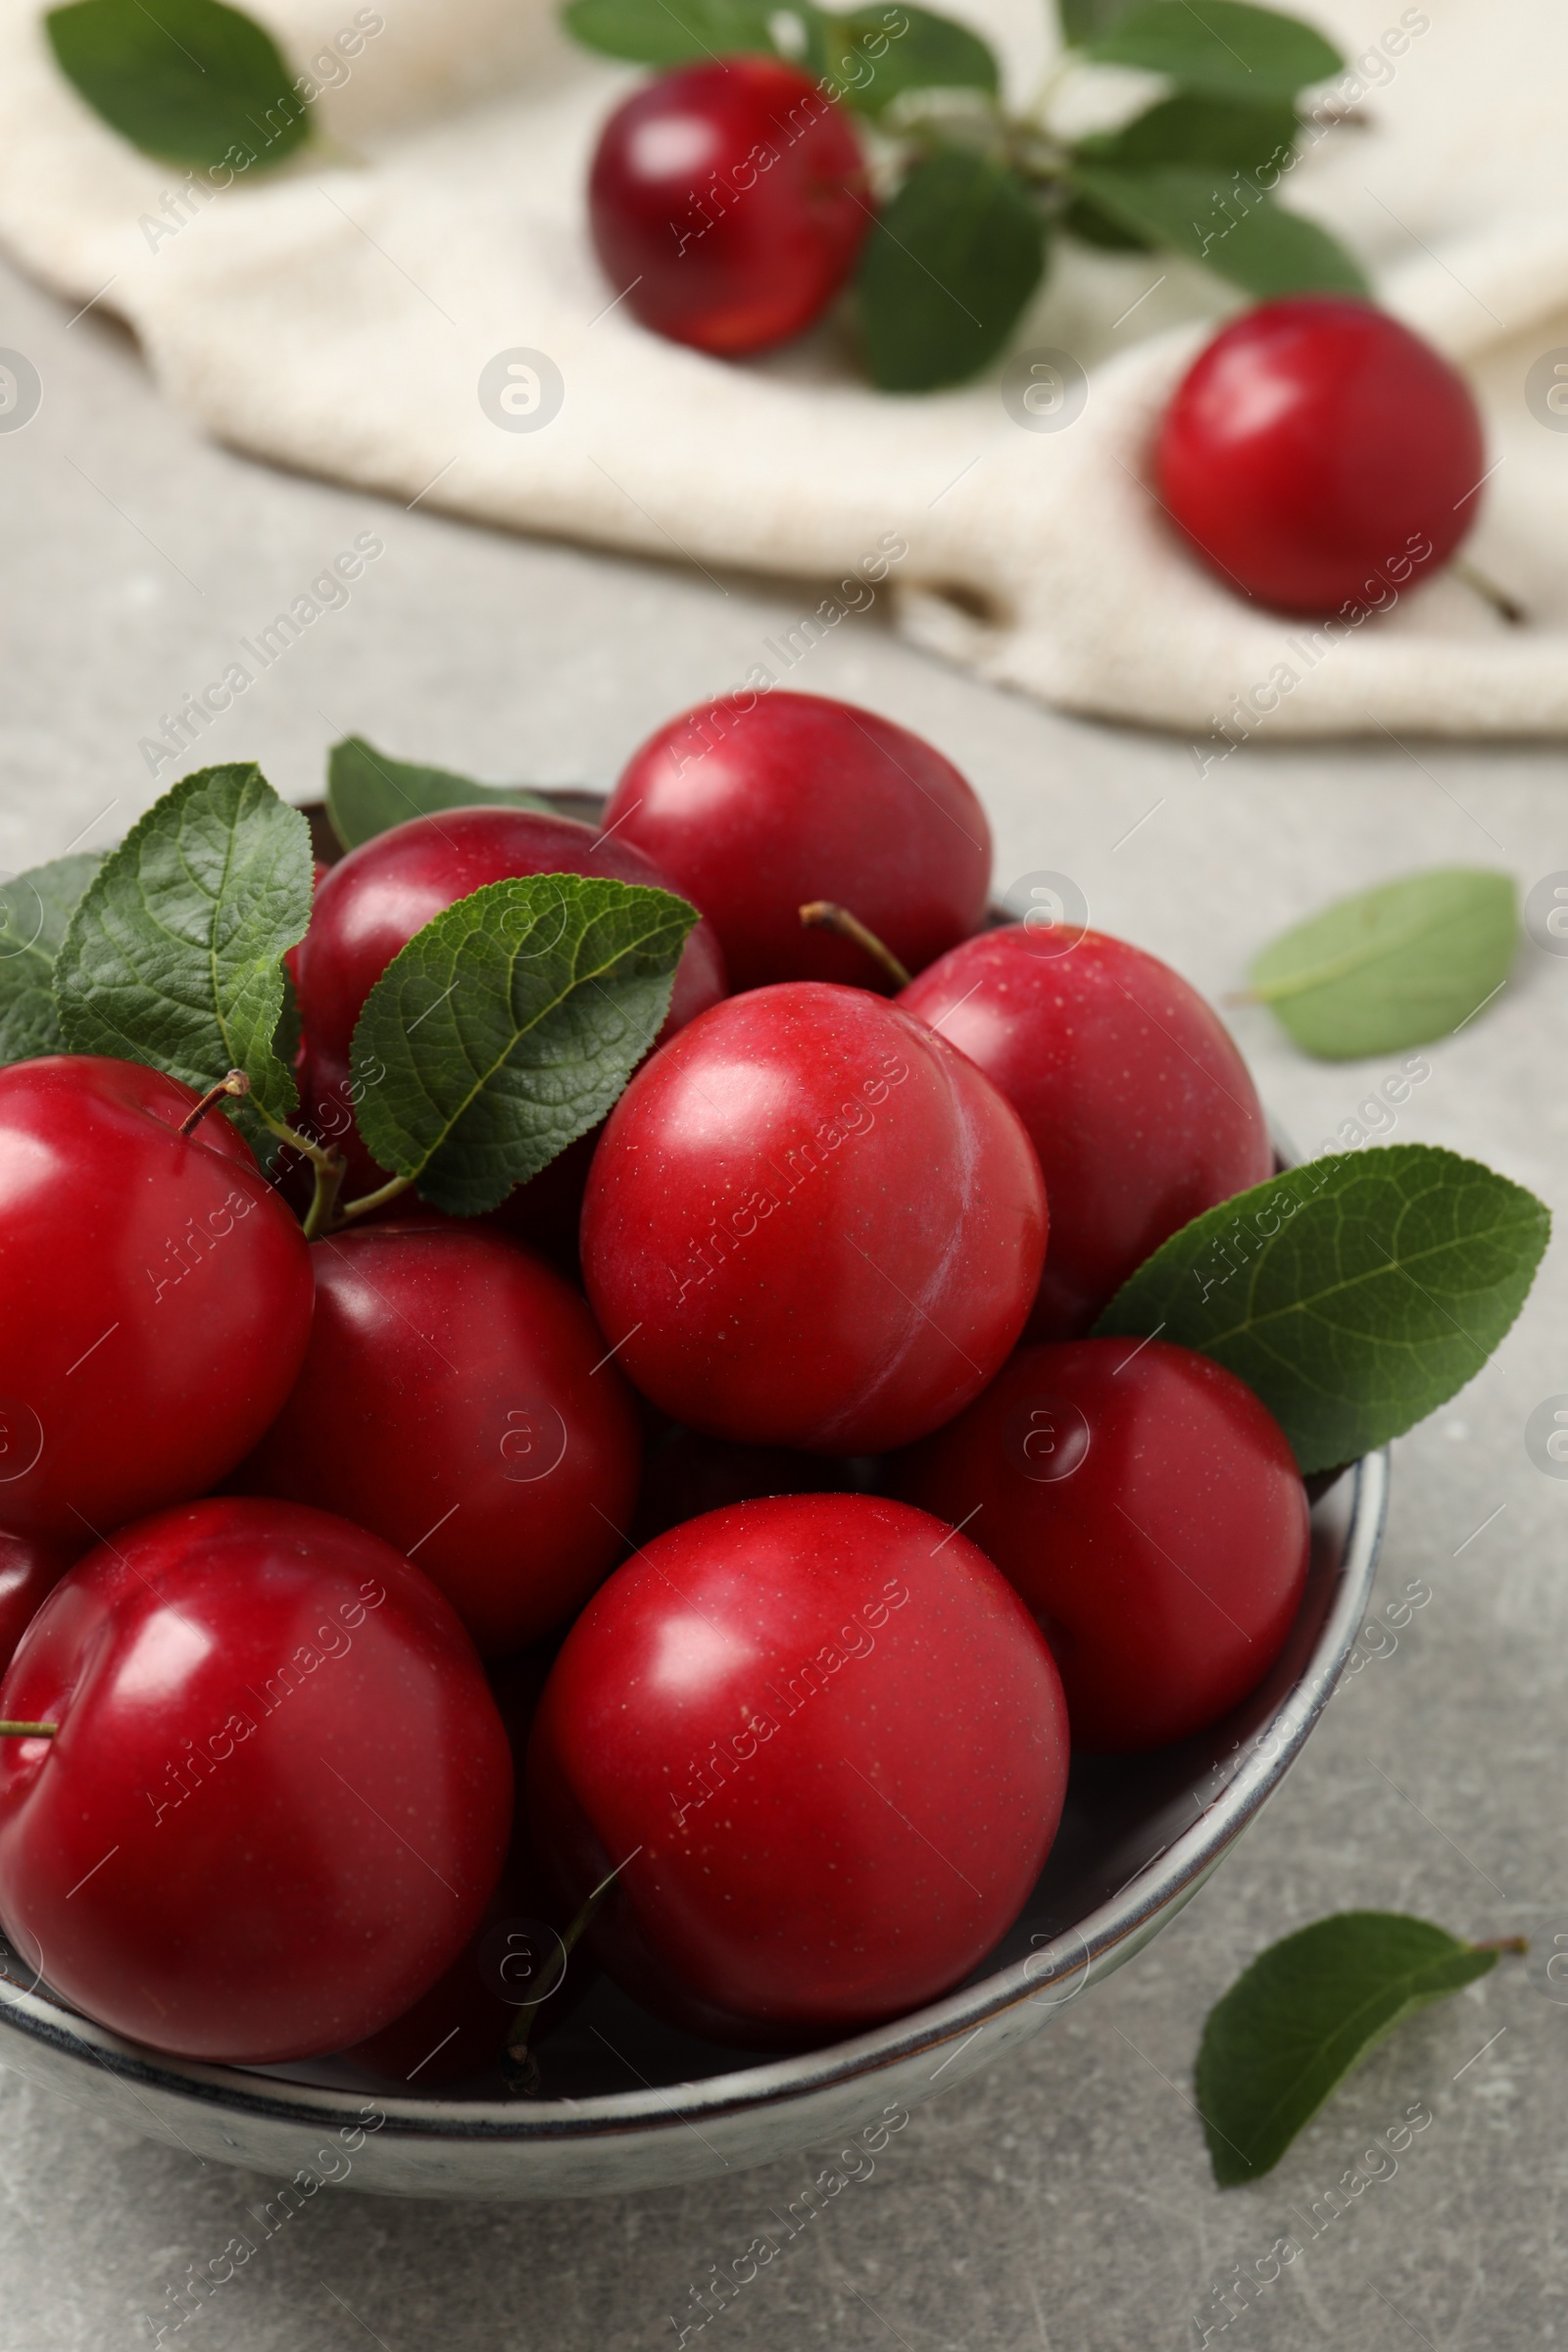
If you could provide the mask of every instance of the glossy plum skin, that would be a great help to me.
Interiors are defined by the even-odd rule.
[[[803,927],[801,906],[824,899],[847,906],[913,972],[975,930],[984,915],[992,869],[992,839],[984,809],[960,771],[921,738],[870,711],[822,697],[775,692],[700,706],[669,721],[635,752],[612,793],[605,821],[655,860],[714,925],[736,989],[794,979],[833,981],[886,990],[889,981],[865,951],[824,930]]]
[[[667,1533],[616,1572],[568,1635],[546,1689],[529,1748],[526,1802],[535,1839],[570,1898],[580,1900],[619,1864],[619,1881],[589,1931],[605,1969],[656,2011],[710,2037],[756,2047],[798,2045],[846,2035],[941,1995],[978,1962],[1018,1915],[1048,1855],[1061,1810],[1067,1760],[1064,1705],[1051,1653],[1021,1603],[971,1544],[899,1504],[854,1494],[759,1500],[708,1515]]]
[[[1476,519],[1486,461],[1479,413],[1464,379],[1435,349],[1386,313],[1350,297],[1300,295],[1266,304],[1227,324],[1200,356],[1170,401],[1156,443],[1155,471],[1159,498],[1196,552],[1230,585],[1286,613],[1326,614],[1348,603],[1376,605],[1446,564]]]
[[[951,1417],[1000,1367],[1020,1333],[1039,1280],[1046,1236],[1046,1198],[1034,1152],[1015,1114],[976,1067],[932,1032],[863,990],[795,982],[735,997],[693,1023],[638,1072],[611,1115],[590,1172],[581,1232],[585,1281],[601,1326],[633,1383],[678,1422],[718,1437],[832,1454],[869,1453],[911,1441]]]
[[[4,1673],[24,1632],[49,1592],[82,1549],[82,1545],[52,1544],[0,1533],[0,1676]]]
[[[460,1221],[425,1220],[354,1228],[312,1245],[318,1298],[311,1347],[296,1386],[269,1433],[230,1483],[239,1492],[273,1494],[343,1514],[410,1555],[445,1594],[484,1655],[523,1646],[573,1613],[624,1550],[638,1489],[641,1443],[635,1404],[583,1299],[531,1250]]]
[[[435,1588],[388,1546],[349,1523],[291,1505],[211,1497],[132,1523],[68,1572],[28,1630],[0,1690],[15,1719],[57,1722],[59,1737],[0,1741],[0,1913],[9,1935],[50,1986],[119,2034],[186,2057],[256,2065],[319,2054],[361,2039],[409,2006],[459,1953],[486,1905],[508,1847],[513,1780],[505,1733],[469,1640]]]
[[[1192,1217],[1271,1175],[1274,1163],[1265,1116],[1248,1068],[1220,1018],[1199,994],[1166,964],[1120,940],[1089,931],[1065,954],[1053,954],[1026,923],[987,932],[953,950],[898,996],[900,1008],[929,1023],[982,1069],[1017,1110],[1039,1156],[1051,1208],[1051,1245],[1027,1336],[1054,1339],[1081,1336],[1142,1260]]]
[[[180,1083],[134,1062],[60,1054],[0,1068],[0,1518],[13,1533],[85,1544],[128,1518],[210,1488],[240,1460],[280,1407],[304,1357],[312,1319],[312,1270],[300,1228],[261,1175],[250,1150],[218,1110],[187,1140],[176,1132],[198,1098]]]
[[[347,1128],[352,1037],[366,998],[395,955],[436,914],[480,888],[511,877],[554,872],[578,873],[668,889],[675,888],[634,845],[601,837],[577,820],[517,809],[475,808],[416,818],[362,844],[331,867],[317,892],[310,927],[299,950],[298,984],[306,1046],[305,1111],[346,1152],[353,1175],[363,1183],[379,1175],[354,1129]],[[676,974],[664,1038],[724,996],[728,984],[717,940],[710,925],[700,923],[688,938]]]
[[[1252,1391],[1216,1362],[1155,1338],[1134,1352],[1124,1338],[1021,1348],[999,1379],[945,1431],[893,1465],[893,1491],[970,1534],[1015,1588],[1043,1629],[1063,1678],[1075,1748],[1121,1752],[1165,1745],[1215,1722],[1258,1684],[1281,1650],[1301,1597],[1309,1561],[1308,1501],[1285,1434]]]
[[[637,91],[611,117],[601,135],[589,177],[589,219],[595,249],[610,285],[642,324],[668,338],[721,357],[761,351],[805,330],[846,282],[870,225],[867,173],[854,128],[840,107],[795,67],[762,55],[741,54],[662,74]]]

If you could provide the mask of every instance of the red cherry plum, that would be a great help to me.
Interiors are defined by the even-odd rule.
[[[177,1132],[199,1098],[174,1080],[140,1064],[87,1055],[58,1055],[0,1068],[0,1515],[14,1534],[83,1545],[130,1517],[211,1487],[237,1463],[277,1412],[302,1363],[312,1325],[311,1265],[299,1226],[265,1181],[246,1143],[217,1110],[188,1139]]]
[[[1277,1658],[1300,1602],[1309,1560],[1308,1501],[1285,1435],[1253,1392],[1217,1362],[1163,1341],[1092,1340],[1022,1348],[995,1383],[932,1442],[906,1454],[892,1472],[896,1493],[966,1531],[1015,1587],[1047,1636],[1065,1687],[1075,1745],[1094,1750],[1137,1750],[1177,1740],[1218,1719],[1252,1690]]]
[[[554,1270],[522,1247],[454,1220],[423,1219],[355,1228],[313,1244],[318,1301],[310,1350],[295,1388],[266,1438],[230,1483],[245,1493],[274,1494],[342,1513],[408,1554],[442,1590],[485,1654],[517,1649],[573,1613],[624,1550],[639,1484],[640,1437],[635,1406],[584,1301]]]
[[[679,1422],[715,1436],[834,1454],[879,1451],[941,1425],[993,1376],[1019,1335],[1039,1279],[1046,1233],[1045,1195],[1034,1153],[1017,1116],[975,1066],[929,1029],[861,990],[800,982],[739,995],[702,1017],[642,1067],[612,1113],[591,1169],[581,1230],[585,1280],[605,1336],[637,1387]]]
[[[1466,382],[1440,353],[1393,317],[1360,300],[1319,294],[1294,296],[1264,305],[1226,324],[1199,357],[1171,400],[1159,432],[1154,466],[1159,498],[1192,547],[1221,578],[1243,593],[1287,613],[1316,614],[1390,603],[1411,582],[1431,575],[1447,563],[1475,521],[1487,463],[1478,410]]]
[[[117,2033],[186,2057],[258,2065],[323,2053],[364,2038],[407,2008],[460,1953],[488,1902],[507,1849],[513,1778],[506,1738],[470,1642],[436,1588],[379,1540],[327,1514],[278,1503],[214,1497],[134,1522],[69,1571],[28,1629],[0,1690],[10,1719],[58,1723],[58,1736],[0,1741],[0,1915],[12,1939],[48,1985]]]
[[[808,327],[845,284],[871,222],[868,176],[852,122],[814,79],[779,59],[743,53],[664,74],[638,90],[608,120],[589,175],[589,217],[595,249],[610,285],[644,326],[711,354],[736,357],[776,345]]]
[[[797,978],[886,988],[889,982],[864,950],[826,931],[802,927],[800,907],[819,899],[845,905],[913,972],[976,929],[984,914],[992,862],[991,831],[979,800],[957,769],[924,740],[873,712],[826,698],[776,692],[699,706],[666,723],[632,756],[611,799],[606,821],[654,859],[713,924],[738,990]]]
[[[899,995],[901,1008],[928,1022],[982,1068],[1018,1111],[1038,1154],[1051,1206],[1051,1242],[1029,1336],[1060,1339],[1082,1334],[1125,1280],[1160,1243],[1194,1216],[1269,1176],[1274,1164],[1265,1116],[1245,1063],[1222,1021],[1199,994],[1164,963],[1117,939],[1089,931],[1063,954],[1025,923],[987,932],[952,951]]]
[[[661,2014],[716,2038],[766,2047],[838,2038],[940,1996],[983,1959],[1026,1902],[1054,1839],[1066,1783],[1065,1712],[1051,1652],[1020,1601],[967,1539],[902,1505],[856,1494],[759,1500],[704,1516],[662,1536],[619,1569],[569,1633],[547,1687],[528,1752],[527,1788],[533,1836],[570,1899],[579,1903],[616,1867],[619,1877],[588,1932],[606,1970]]]

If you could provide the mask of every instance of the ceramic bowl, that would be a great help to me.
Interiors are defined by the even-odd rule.
[[[539,2039],[540,2095],[507,2096],[499,2076],[452,2094],[424,2094],[331,2060],[275,2069],[227,2068],[168,2058],[119,2038],[50,1996],[21,1957],[0,1952],[0,2062],[75,2104],[208,2160],[247,2167],[284,2183],[328,2179],[376,2193],[471,2199],[562,2198],[663,2186],[738,2170],[886,2123],[1008,2054],[1139,1951],[1191,1898],[1288,1773],[1328,1702],[1366,1613],[1387,1509],[1388,1455],[1356,1462],[1315,1497],[1309,1581],[1290,1641],[1267,1678],[1234,1715],[1191,1741],[1144,1756],[1075,1762],[1060,1832],[1042,1877],[1016,1925],[965,1983],[942,2001],[836,2045],[781,2059],[707,2044],[662,2024],[602,1979],[566,2020]],[[592,817],[599,804],[587,795],[560,796],[566,812]]]

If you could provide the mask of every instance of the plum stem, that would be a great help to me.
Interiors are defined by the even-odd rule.
[[[251,1093],[251,1081],[246,1073],[238,1069],[230,1069],[223,1078],[212,1087],[193,1107],[178,1130],[181,1137],[190,1137],[205,1117],[224,1097],[241,1098]]]
[[[375,1191],[342,1206],[338,1213],[340,1222],[358,1218],[387,1203],[413,1187],[414,1178],[399,1174]]]
[[[911,974],[886,945],[848,908],[828,901],[815,901],[801,906],[799,913],[803,926],[827,929],[859,947],[875,960],[898,989],[910,985]]]
[[[1528,623],[1530,616],[1525,607],[1487,573],[1468,560],[1457,557],[1451,560],[1449,567],[1456,578],[1495,611],[1509,626],[1521,626]]]
[[[321,1172],[335,1156],[330,1150],[302,1131],[275,1117],[263,1106],[257,1103],[256,1108],[265,1125],[278,1140],[309,1160],[318,1173]]]
[[[412,1187],[413,1177],[397,1176],[373,1192],[344,1205],[338,1198],[347,1170],[346,1158],[341,1153],[272,1116],[263,1108],[261,1115],[268,1128],[282,1142],[310,1161],[316,1178],[313,1198],[304,1222],[305,1237],[309,1242],[390,1201]]]
[[[1499,1953],[1527,1954],[1530,1948],[1528,1938],[1522,1936],[1513,1936],[1483,1940],[1472,1943],[1471,1948],[1478,1951],[1494,1951]]]
[[[508,2038],[505,2061],[522,2077],[523,2086],[531,2089],[537,2085],[537,2067],[528,2050],[528,2039],[534,2020],[544,2001],[564,1983],[565,1965],[573,1948],[626,1864],[622,1863],[612,1870],[590,1894],[562,1936],[562,1976],[547,1991],[520,2008]]]
[[[339,1194],[348,1163],[340,1153],[328,1152],[324,1157],[314,1162],[314,1193],[303,1228],[306,1241],[313,1242],[328,1229],[334,1220]]]
[[[8,1719],[0,1720],[0,1736],[30,1737],[42,1737],[51,1738],[57,1735],[60,1729],[59,1724]]]

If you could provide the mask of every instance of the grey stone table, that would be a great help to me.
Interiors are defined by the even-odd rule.
[[[1217,2193],[1188,2094],[1204,2011],[1257,1947],[1322,1912],[1356,1905],[1408,1907],[1474,1935],[1567,1926],[1568,1488],[1532,1464],[1522,1435],[1532,1408],[1568,1386],[1568,1266],[1556,1248],[1522,1323],[1468,1392],[1398,1447],[1383,1597],[1419,1579],[1432,1596],[1334,1702],[1291,1780],[1208,1888],[1148,1952],[1011,2061],[936,2100],[698,2338],[772,2352],[899,2344],[907,2352],[1116,2352],[1220,2343],[1236,2352],[1541,2346],[1568,2334],[1568,2008],[1551,1999],[1540,1945],[1387,2045],[1260,2185]],[[27,429],[0,436],[0,573],[7,684],[0,705],[0,870],[113,839],[160,788],[139,746],[362,531],[385,543],[342,608],[323,613],[210,730],[205,757],[254,757],[290,797],[319,792],[324,746],[347,731],[493,779],[606,780],[656,721],[734,680],[815,603],[818,590],[680,571],[496,535],[265,470],[198,441],[153,392],[135,351],[114,328],[0,277],[0,338],[41,370],[45,401]],[[743,2250],[818,2168],[807,2156],[705,2186],[615,2201],[512,2208],[380,2202],[344,2190],[318,2196],[175,2335],[166,2289],[218,2253],[276,2184],[197,2163],[0,2074],[0,2345],[8,2352],[148,2344],[150,2313],[194,2352],[657,2352],[699,2317],[690,2290]],[[1053,716],[905,650],[876,610],[848,620],[796,667],[792,683],[862,701],[932,737],[976,781],[997,824],[1000,880],[1046,868],[1073,876],[1102,925],[1145,943],[1218,997],[1274,928],[1338,892],[1429,862],[1495,862],[1528,884],[1568,864],[1568,777],[1560,751],[1395,744],[1246,751],[1201,778],[1189,745]],[[1429,1054],[1431,1073],[1398,1111],[1397,1133],[1478,1153],[1564,1206],[1568,961],[1528,947],[1498,1003]],[[1306,1062],[1260,1012],[1241,1011],[1236,1025],[1275,1113],[1306,1148],[1349,1118],[1385,1069]],[[1433,2122],[1337,2215],[1324,2193],[1416,2101]],[[1305,2248],[1229,2328],[1215,2288],[1288,2235]]]

